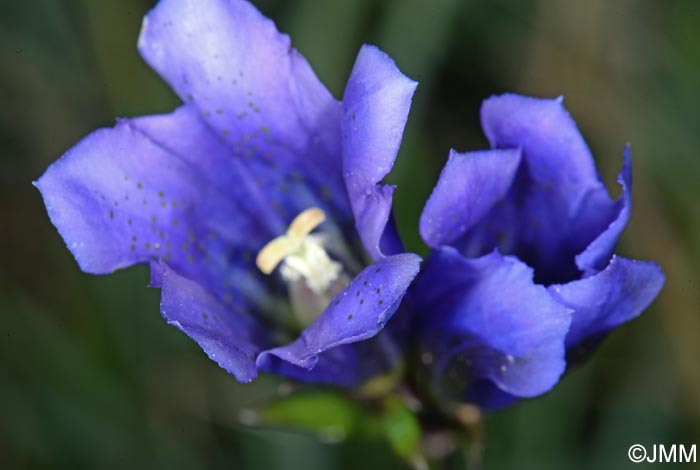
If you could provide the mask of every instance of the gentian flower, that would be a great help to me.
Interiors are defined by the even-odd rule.
[[[355,386],[393,367],[396,361],[391,338],[378,334],[396,310],[419,268],[419,256],[403,252],[390,217],[394,187],[378,183],[390,171],[397,153],[416,83],[401,74],[392,60],[374,46],[364,46],[359,53],[341,103],[332,97],[288,38],[248,2],[238,0],[162,0],[145,18],[137,47],[145,60],[159,73],[185,103],[170,114],[119,120],[115,127],[93,132],[72,148],[37,181],[51,219],[81,267],[87,273],[104,274],[139,263],[150,264],[151,285],[162,288],[161,311],[166,320],[197,342],[210,358],[242,382],[251,381],[261,369],[306,381]]]
[[[570,115],[564,110],[562,99],[546,100],[508,94],[487,99],[481,109],[482,126],[493,149],[466,153],[452,151],[420,218],[420,234],[433,249],[414,291],[421,356],[433,392],[454,400],[463,400],[496,409],[520,398],[537,396],[552,388],[565,370],[594,347],[615,328],[639,315],[659,293],[665,278],[655,263],[632,260],[613,255],[614,247],[630,216],[632,176],[630,149],[625,147],[623,166],[618,178],[623,194],[613,202],[597,174],[591,154]]]

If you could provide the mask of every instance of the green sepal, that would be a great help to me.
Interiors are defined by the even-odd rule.
[[[325,442],[339,442],[349,438],[385,440],[396,454],[416,468],[426,468],[425,461],[421,453],[421,428],[417,416],[403,402],[399,396],[394,394],[375,399],[355,398],[341,391],[331,389],[304,387],[254,407],[242,410],[240,414],[241,422],[246,425],[262,427],[275,427],[310,432]]]
[[[332,390],[311,388],[303,388],[288,395],[279,397],[256,407],[246,409],[241,412],[241,420],[244,424],[256,426],[289,428],[314,433],[322,440],[334,442],[342,441],[350,436],[366,434],[371,424],[368,415],[360,405],[347,396]]]
[[[382,434],[389,443],[395,453],[408,462],[415,468],[426,468],[426,463],[421,451],[421,441],[422,433],[420,423],[415,413],[408,408],[397,395],[392,395],[385,398],[383,402],[383,410],[379,417],[379,421]]]

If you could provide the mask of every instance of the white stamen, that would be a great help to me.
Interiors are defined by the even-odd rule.
[[[272,240],[262,248],[256,259],[257,266],[264,274],[270,274],[281,263],[280,272],[283,278],[290,282],[296,281],[303,277],[309,289],[317,295],[322,294],[328,289],[339,276],[342,270],[342,265],[330,259],[323,247],[322,238],[310,233],[325,220],[325,214],[320,208],[310,208],[297,215],[290,225],[286,233]]]

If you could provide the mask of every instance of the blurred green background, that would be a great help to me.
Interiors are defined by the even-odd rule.
[[[614,195],[620,194],[614,183],[625,141],[633,144],[635,185],[633,217],[617,251],[629,257],[658,260],[667,275],[666,288],[644,316],[614,333],[588,364],[571,374],[551,394],[487,417],[486,469],[631,468],[626,451],[632,443],[700,444],[700,154],[700,2],[693,0],[481,1],[471,0],[255,0],[255,4],[287,33],[338,98],[362,42],[375,43],[394,57],[402,71],[420,82],[399,159],[391,180],[400,185],[395,197],[400,228],[409,248],[423,250],[415,229],[422,204],[428,195],[451,146],[461,151],[487,147],[478,122],[479,103],[490,94],[511,91],[545,97],[562,95],[597,158],[599,169]],[[384,444],[354,440],[339,444],[320,443],[313,437],[282,430],[255,430],[239,425],[238,410],[272,394],[279,381],[268,376],[244,387],[206,358],[195,344],[160,319],[157,291],[146,289],[147,271],[139,267],[102,278],[82,274],[48,219],[32,181],[78,139],[97,127],[111,126],[115,118],[170,111],[179,101],[141,60],[135,47],[142,16],[155,2],[143,0],[0,0],[0,315],[0,468],[226,468],[257,469],[404,468]]]

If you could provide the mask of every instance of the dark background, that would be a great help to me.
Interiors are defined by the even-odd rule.
[[[615,332],[587,365],[570,374],[553,393],[489,417],[486,468],[633,468],[626,455],[631,443],[700,444],[700,205],[700,130],[700,2],[693,0],[482,1],[470,0],[258,0],[253,2],[285,31],[338,98],[362,42],[373,42],[393,56],[404,73],[420,81],[399,159],[390,179],[400,185],[395,197],[401,231],[410,249],[425,252],[416,232],[417,218],[451,146],[461,151],[487,147],[478,122],[479,103],[490,94],[511,91],[545,97],[562,96],[594,152],[602,176],[615,196],[620,192],[614,183],[624,142],[632,141],[635,179],[633,216],[617,251],[623,255],[660,262],[668,282],[655,304],[639,319]],[[114,124],[114,117],[167,112],[179,103],[161,80],[141,61],[135,47],[142,16],[153,3],[145,0],[0,0],[0,344],[0,468],[232,468],[253,469],[402,468],[385,445],[356,439],[343,444],[321,444],[311,436],[280,430],[255,430],[238,425],[238,409],[269,395],[279,381],[268,376],[244,387],[206,358],[196,345],[161,319],[158,310],[158,291],[146,289],[147,270],[138,267],[103,278],[82,274],[45,214],[39,194],[30,184],[53,161],[90,130]]]

